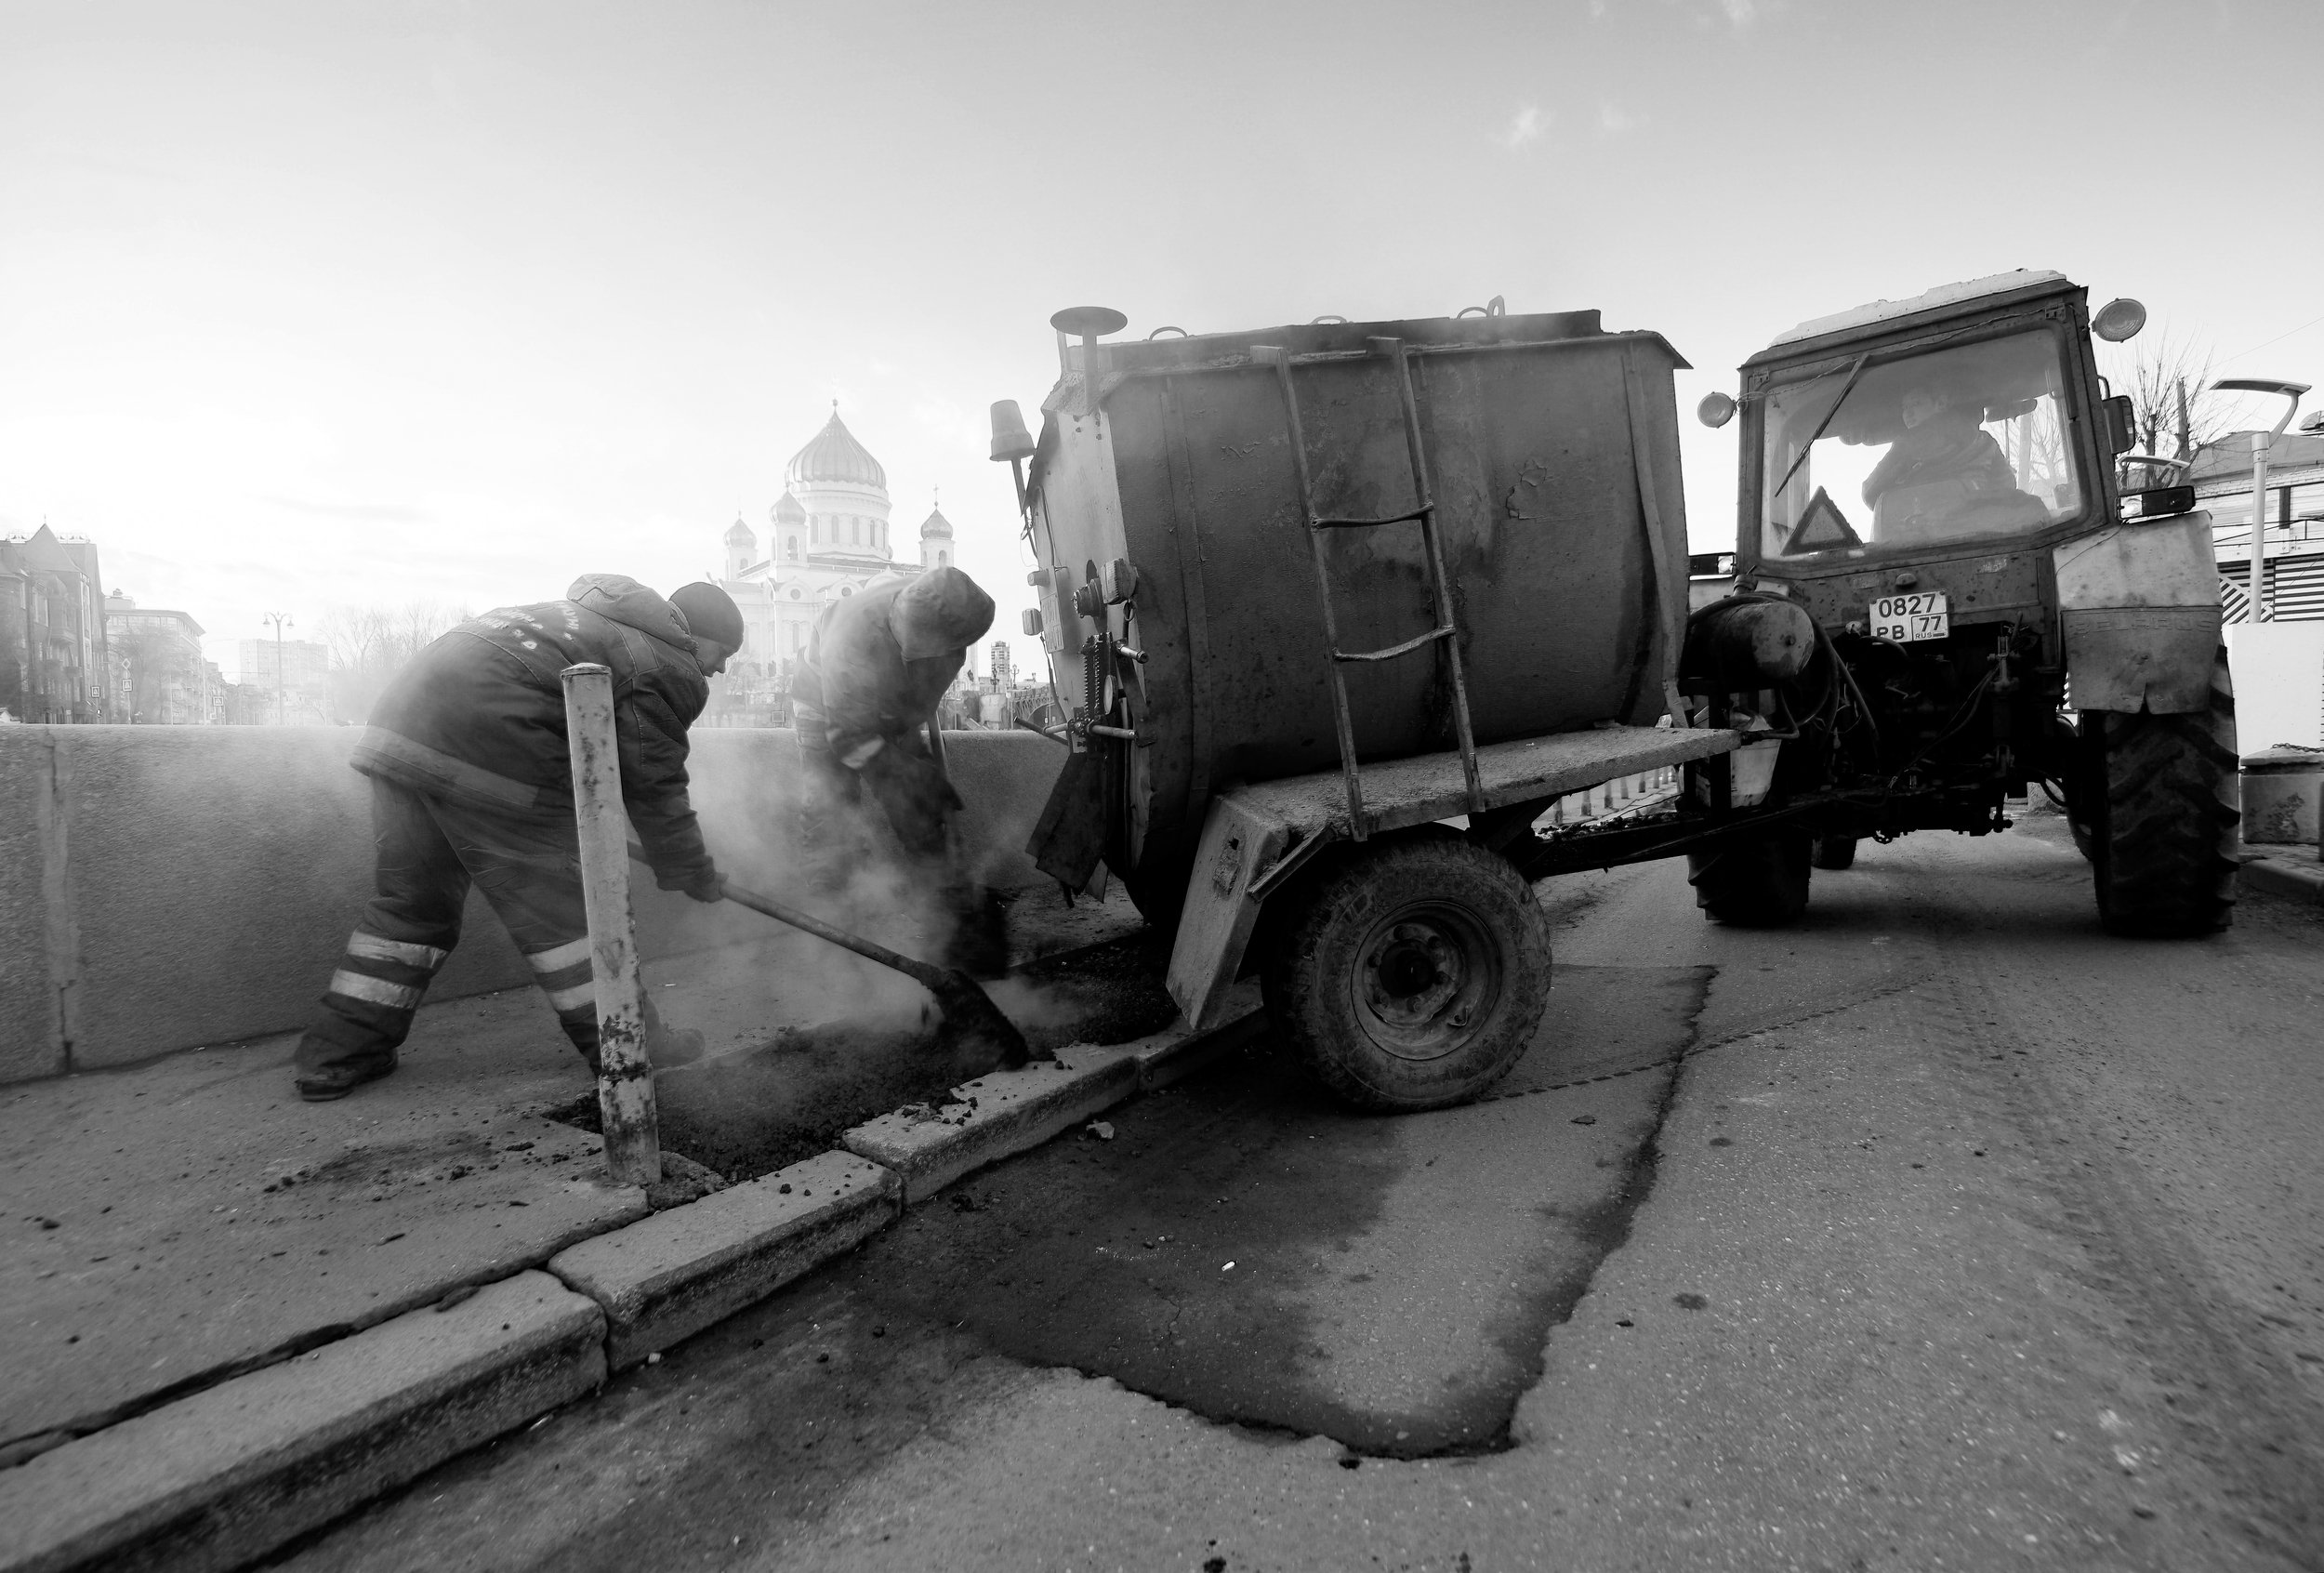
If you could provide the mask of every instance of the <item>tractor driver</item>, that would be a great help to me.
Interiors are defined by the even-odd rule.
[[[963,666],[968,646],[982,639],[992,624],[996,603],[967,574],[945,564],[910,577],[886,574],[822,614],[790,691],[802,764],[801,845],[811,881],[828,891],[843,883],[856,849],[853,832],[876,806],[916,882],[934,892],[938,913],[952,925],[952,964],[988,974],[997,971],[997,940],[984,919],[983,896],[954,849],[951,819],[963,805],[924,734],[940,701]]]
[[[1861,488],[1865,502],[1875,510],[1875,531],[1886,535],[1879,507],[1886,495],[1950,482],[1949,494],[1925,507],[1931,515],[1948,515],[1985,496],[2007,497],[2018,492],[2015,475],[1994,438],[1980,429],[1981,402],[1961,402],[1942,388],[1915,388],[1903,394],[1900,411],[1904,430],[1872,469]]]

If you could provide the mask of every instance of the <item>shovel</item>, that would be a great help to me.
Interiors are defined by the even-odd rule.
[[[958,970],[943,968],[905,956],[762,894],[739,887],[730,880],[723,885],[725,899],[809,933],[911,977],[931,994],[946,1024],[960,1039],[997,1051],[1002,1068],[1019,1068],[1034,1058],[1027,1041],[975,981]],[[634,842],[627,847],[631,860],[651,866],[642,848]]]

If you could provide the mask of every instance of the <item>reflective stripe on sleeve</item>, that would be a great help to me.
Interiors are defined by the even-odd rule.
[[[448,954],[446,950],[419,944],[391,940],[357,930],[350,936],[346,948],[346,955],[356,959],[390,961],[431,971],[440,966]]]
[[[343,968],[334,972],[325,992],[342,997],[400,1010],[416,1010],[423,995],[422,987],[397,984]]]
[[[536,974],[548,974],[588,960],[590,955],[590,939],[586,935],[551,949],[527,955],[527,960]]]
[[[594,1005],[593,982],[585,982],[569,987],[547,991],[547,996],[554,1010],[561,1014],[577,1010],[586,1005]]]

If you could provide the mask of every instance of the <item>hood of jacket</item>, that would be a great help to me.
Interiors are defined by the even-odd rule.
[[[597,574],[579,576],[567,590],[565,599],[610,619],[631,628],[692,655],[696,649],[683,615],[662,596],[624,575]]]
[[[996,609],[993,600],[965,572],[947,564],[924,571],[897,592],[890,611],[890,627],[904,657],[909,661],[959,654],[989,631]]]

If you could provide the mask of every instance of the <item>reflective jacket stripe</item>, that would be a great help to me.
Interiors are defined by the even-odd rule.
[[[482,804],[504,809],[531,810],[543,805],[544,789],[489,771],[380,725],[368,726],[350,761],[359,772],[376,761],[401,767],[387,773],[393,778],[455,791]]]

